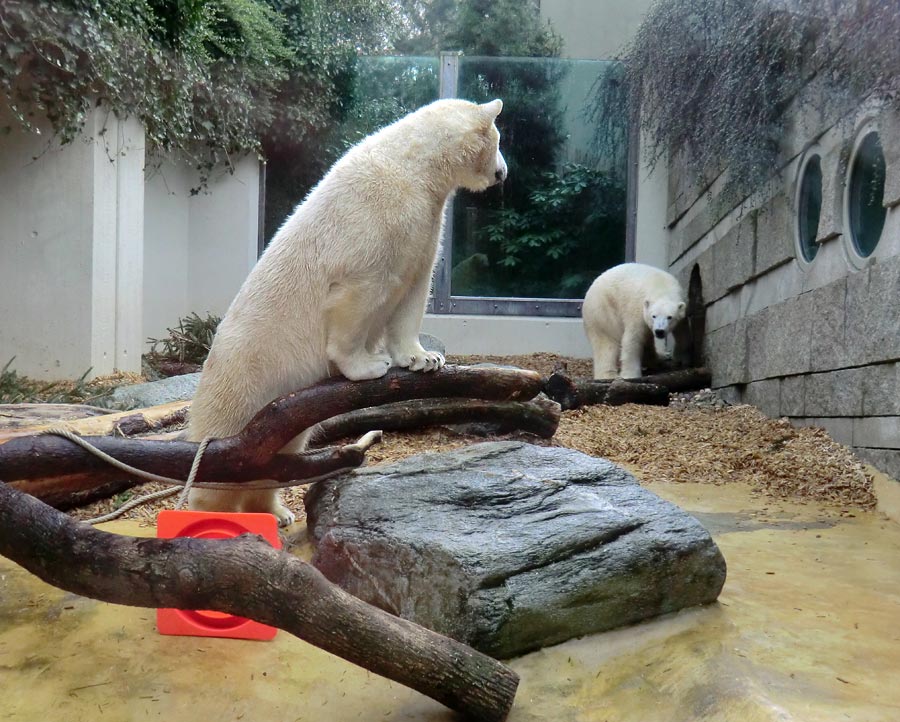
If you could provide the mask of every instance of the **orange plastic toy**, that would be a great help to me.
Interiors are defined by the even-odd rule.
[[[280,549],[282,545],[278,533],[277,520],[273,515],[262,513],[226,513],[165,510],[159,513],[157,523],[157,538],[167,538],[186,537],[212,539],[232,538],[245,533],[254,533],[262,536],[274,547]],[[173,609],[157,609],[157,626],[160,634],[170,635],[200,636],[260,640],[271,640],[277,634],[277,629],[248,619],[214,611],[196,611]]]

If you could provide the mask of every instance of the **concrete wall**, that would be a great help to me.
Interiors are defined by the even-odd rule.
[[[542,19],[550,21],[555,29],[564,39],[564,57],[594,59],[611,59],[620,53],[627,42],[635,33],[653,0],[540,0],[540,10]]]
[[[159,338],[182,317],[190,313],[223,315],[237,291],[256,261],[258,252],[260,164],[256,158],[246,157],[236,161],[233,174],[222,169],[214,171],[205,190],[192,195],[199,182],[196,172],[185,161],[173,160],[148,164],[146,175],[146,199],[145,244],[147,251],[144,282],[146,291],[143,321],[145,336]]]
[[[0,290],[0,364],[15,356],[14,370],[38,378],[78,377],[90,368],[93,375],[109,373],[116,369],[135,371],[140,369],[143,242],[143,129],[134,121],[120,121],[99,108],[88,117],[84,137],[62,147],[52,139],[50,128],[43,124],[41,134],[23,132],[12,122],[13,131],[0,140]]]
[[[591,358],[592,353],[580,318],[515,317],[462,315],[435,315],[426,315],[422,330],[439,338],[445,343],[447,354],[460,355],[514,355],[541,352],[550,352],[578,358]]]
[[[139,121],[119,119],[100,108],[89,116],[80,139],[61,147],[48,124],[39,125],[40,133],[20,131],[13,118],[0,118],[0,126],[9,124],[14,130],[0,139],[0,327],[0,367],[15,355],[13,370],[38,379],[75,378],[91,369],[91,376],[108,374],[116,370],[139,372],[147,337],[164,337],[167,328],[192,311],[222,315],[257,258],[259,222],[259,161],[250,157],[237,161],[234,173],[214,172],[206,191],[191,195],[198,182],[196,172],[183,162],[168,161],[145,169],[144,133]]]
[[[668,259],[673,272],[686,282],[695,265],[701,272],[706,310],[706,355],[713,372],[713,385],[736,399],[756,405],[770,416],[786,416],[799,425],[817,425],[895,478],[900,477],[900,116],[871,101],[847,115],[836,107],[828,118],[800,118],[800,110],[788,110],[796,122],[784,142],[783,164],[771,181],[736,208],[720,202],[725,176],[718,177],[707,195],[690,183],[690,173],[671,163],[667,213],[672,233]],[[867,260],[852,251],[844,202],[848,170],[841,161],[867,127],[878,127],[888,166],[884,200],[887,216],[878,246]],[[796,239],[796,200],[802,161],[811,153],[820,154],[823,177],[823,206],[817,234],[819,250],[811,264],[799,260]],[[817,92],[813,84],[805,92]]]

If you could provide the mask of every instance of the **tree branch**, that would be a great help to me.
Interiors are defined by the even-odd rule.
[[[237,436],[210,441],[200,466],[196,486],[203,486],[215,482],[247,482],[261,479],[274,480],[282,486],[308,482],[363,464],[364,451],[350,447],[323,449],[297,455],[277,454],[280,449],[303,430],[333,416],[361,408],[417,398],[464,397],[501,401],[532,398],[541,391],[542,379],[536,372],[449,366],[428,375],[395,369],[380,379],[355,383],[339,377],[282,397],[266,405]],[[91,497],[91,490],[130,476],[62,437],[46,435],[0,438],[0,468],[6,480],[14,486],[56,506],[71,506]],[[177,479],[186,479],[198,447],[194,442],[92,437],[84,439],[124,463],[152,473]],[[128,484],[116,483],[116,490],[144,481],[134,477]]]
[[[208,609],[245,617],[282,629],[333,654],[425,694],[473,720],[491,722],[505,720],[514,698],[519,678],[511,669],[467,646],[372,607],[327,581],[314,567],[250,534],[223,540],[180,538],[171,540],[136,538],[106,533],[75,521],[28,495],[0,482],[0,552],[48,583],[74,593],[112,603],[154,608]]]
[[[543,397],[528,402],[502,401],[488,402],[480,400],[458,399],[420,399],[361,409],[337,416],[321,422],[313,441],[320,444],[359,435],[368,429],[376,428],[385,431],[407,431],[442,425],[468,423],[488,423],[499,427],[498,433],[522,431],[546,438],[551,438],[558,427],[560,416],[559,404]]]

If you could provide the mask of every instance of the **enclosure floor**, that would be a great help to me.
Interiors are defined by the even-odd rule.
[[[728,578],[719,603],[614,632],[572,641],[511,661],[522,680],[510,721],[587,722],[799,721],[897,722],[900,710],[900,526],[873,512],[843,517],[815,506],[761,500],[742,487],[650,484],[650,489],[695,514],[711,530],[728,562]],[[325,653],[281,631],[274,642],[247,642],[158,636],[153,611],[102,604],[53,589],[6,560],[0,560],[0,720],[110,720],[335,722],[391,720],[446,721],[456,719],[437,703]],[[147,535],[134,521],[106,525],[112,531]]]

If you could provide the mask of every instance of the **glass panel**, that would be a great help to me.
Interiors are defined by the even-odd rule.
[[[439,61],[437,57],[366,56],[358,58],[352,83],[351,98],[339,128],[340,155],[365,137],[405,115],[437,99],[439,94]]]
[[[807,262],[812,261],[816,255],[819,247],[816,241],[822,201],[822,175],[820,159],[818,155],[810,159],[805,167],[802,179],[799,200],[798,214],[800,251],[803,257]]]
[[[266,174],[265,234],[268,242],[283,222],[336,160],[354,144],[369,134],[420,107],[438,98],[440,60],[436,57],[359,57],[351,73],[346,78],[347,90],[339,122],[326,127],[299,129],[297,144],[268,150]]]
[[[886,216],[886,209],[883,204],[886,164],[879,136],[876,132],[871,132],[863,140],[858,149],[853,165],[850,182],[849,205],[851,236],[855,249],[862,257],[868,257],[875,249],[880,239]]]
[[[458,96],[481,103],[499,96],[505,103],[498,120],[502,150],[510,171],[506,184],[479,194],[460,191],[455,200],[451,287],[453,296],[477,296],[581,299],[598,273],[624,260],[625,238],[626,115],[623,103],[620,126],[604,137],[620,139],[597,148],[590,107],[596,83],[617,82],[622,68],[615,62],[544,59],[461,57]]]

